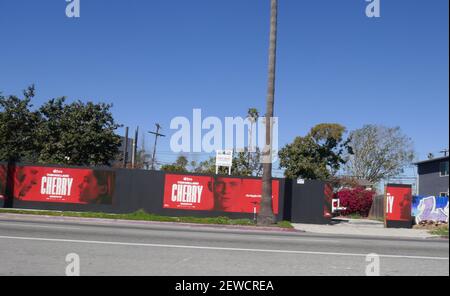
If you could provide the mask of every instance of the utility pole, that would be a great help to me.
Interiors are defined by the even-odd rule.
[[[139,128],[138,126],[135,132],[135,136],[133,141],[132,154],[132,168],[134,169],[136,165],[136,160],[138,137]]]
[[[160,129],[162,129],[161,125],[157,123],[156,124],[156,132],[148,132],[151,134],[155,135],[155,142],[153,150],[152,162],[151,169],[153,170],[155,169],[156,149],[157,145],[158,137],[167,137],[164,135],[159,133]]]
[[[129,127],[126,127],[125,136],[125,140],[123,154],[123,168],[125,168],[127,167],[128,155],[128,139]]]

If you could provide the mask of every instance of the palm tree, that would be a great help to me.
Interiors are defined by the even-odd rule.
[[[269,70],[266,117],[266,141],[263,153],[263,166],[262,189],[262,195],[260,211],[257,218],[258,225],[269,225],[275,223],[275,218],[273,213],[272,198],[272,124],[271,124],[274,113],[275,81],[276,59],[277,35],[278,0],[271,0],[271,16],[270,37],[269,60]]]
[[[253,145],[254,145],[253,140],[253,129],[254,125],[257,121],[259,117],[259,113],[257,109],[255,108],[251,108],[248,110],[247,117],[250,121],[249,138],[248,153],[254,152],[253,149],[254,148]]]

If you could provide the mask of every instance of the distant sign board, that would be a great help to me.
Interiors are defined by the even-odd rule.
[[[299,178],[297,180],[297,184],[301,185],[305,184],[305,179]]]
[[[229,173],[231,176],[231,170],[233,158],[233,151],[231,150],[217,150],[216,153],[216,174],[218,174],[219,168],[220,167],[228,167]]]
[[[222,166],[227,167],[232,166],[233,151],[231,150],[217,150],[216,153],[216,166]]]

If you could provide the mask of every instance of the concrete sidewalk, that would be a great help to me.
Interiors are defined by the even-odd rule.
[[[427,230],[411,229],[402,229],[384,228],[383,222],[363,219],[353,219],[335,218],[332,225],[301,224],[293,224],[296,230],[304,231],[309,233],[324,234],[344,235],[367,236],[381,237],[400,238],[404,238],[425,239],[439,237],[429,233]]]

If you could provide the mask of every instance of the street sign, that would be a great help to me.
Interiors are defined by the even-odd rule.
[[[301,185],[305,184],[305,180],[302,178],[298,178],[297,180],[297,184]]]

